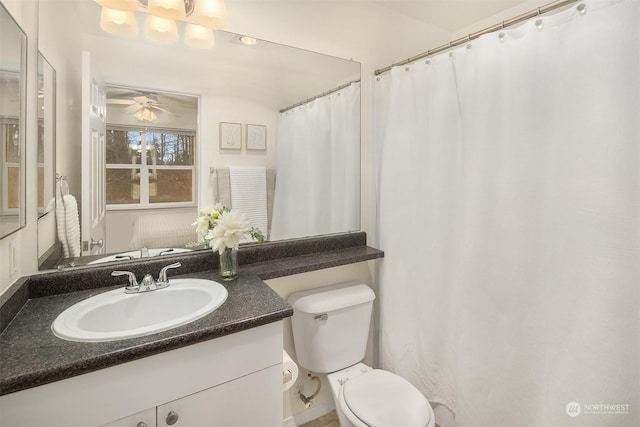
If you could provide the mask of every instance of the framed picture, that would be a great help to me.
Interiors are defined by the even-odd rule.
[[[266,126],[260,125],[246,124],[246,146],[247,150],[266,150]]]
[[[223,149],[240,150],[242,147],[242,137],[241,133],[242,129],[242,125],[238,123],[220,122],[220,141],[219,139],[220,148]]]

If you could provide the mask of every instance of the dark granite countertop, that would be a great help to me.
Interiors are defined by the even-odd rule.
[[[170,262],[179,261],[183,264],[180,275],[170,274],[170,278],[183,277],[204,278],[218,281],[215,269],[218,260],[208,251],[158,260],[120,263],[88,269],[76,269],[63,272],[51,272],[24,278],[12,286],[0,299],[0,395],[11,393],[97,370],[281,320],[292,315],[292,308],[262,280],[381,258],[384,252],[365,246],[366,236],[362,233],[351,233],[327,238],[309,239],[300,242],[249,247],[239,252],[240,274],[236,281],[221,282],[229,292],[227,301],[212,313],[186,325],[148,336],[101,343],[85,343],[65,341],[54,336],[51,330],[51,323],[63,310],[81,300],[116,287],[110,273],[117,264],[119,269],[125,268],[139,275],[144,271],[153,271]]]

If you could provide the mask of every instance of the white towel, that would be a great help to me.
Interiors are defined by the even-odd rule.
[[[65,218],[65,210],[64,205],[61,198],[56,199],[56,222],[58,238],[61,243],[63,250],[63,257],[68,259],[69,255],[69,247],[67,241],[66,227]]]
[[[67,241],[69,249],[69,255],[72,257],[77,257],[81,256],[80,245],[80,231],[78,210],[77,206],[77,202],[74,196],[68,194],[63,196],[63,201],[65,213],[65,224]]]
[[[267,198],[266,171],[265,167],[230,167],[231,206],[234,211],[244,213],[251,225],[260,229],[266,237],[268,233]]]

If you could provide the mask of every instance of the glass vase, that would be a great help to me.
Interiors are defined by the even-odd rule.
[[[226,281],[230,281],[236,279],[238,274],[237,250],[228,248],[223,251],[223,253],[219,255],[219,264],[218,277],[222,280]]]

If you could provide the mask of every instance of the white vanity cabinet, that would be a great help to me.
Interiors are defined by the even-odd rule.
[[[227,427],[266,426],[273,426],[282,425],[282,416],[281,411],[274,411],[273,408],[281,407],[281,386],[274,390],[272,385],[282,383],[282,367],[277,365],[243,377],[168,403],[101,426],[102,427],[163,427],[167,426],[186,427],[221,426]]]
[[[282,320],[272,323],[111,367],[0,397],[0,423],[2,427],[22,426],[35,427],[70,426],[147,427],[174,425],[178,427],[191,426],[195,427],[218,426],[266,427],[282,425]],[[172,411],[176,418],[177,422],[170,424],[166,421]]]
[[[110,423],[102,425],[101,427],[156,427],[156,408],[152,408],[120,419]]]
[[[168,403],[157,408],[157,423],[158,427],[174,425],[178,427],[187,426],[191,427],[210,426],[240,427],[251,426],[282,426],[282,411],[273,412],[272,408],[282,404],[282,386],[277,391],[272,388],[273,383],[282,383],[282,368],[278,365],[244,377],[172,402]],[[172,424],[173,419],[178,421]]]

